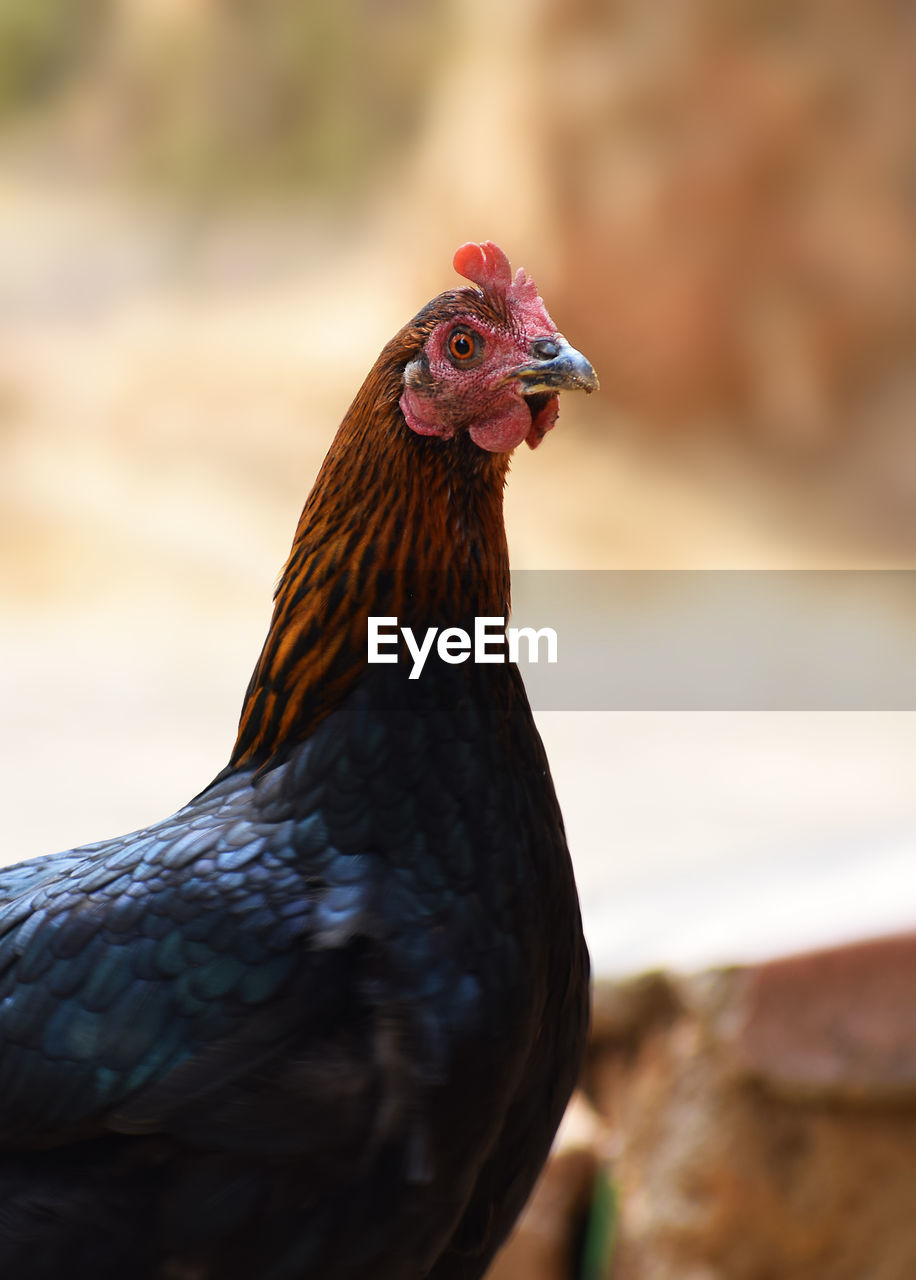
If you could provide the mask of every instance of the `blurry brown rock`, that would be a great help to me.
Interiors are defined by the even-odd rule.
[[[801,956],[749,968],[717,971],[679,982],[671,980],[667,1014],[632,1023],[629,1036],[599,1038],[585,1083],[600,1112],[611,1119],[615,1177],[620,1203],[619,1236],[611,1275],[617,1280],[911,1280],[916,1274],[916,1217],[912,1210],[916,1173],[916,938],[915,934]],[[598,988],[597,1005],[621,1004],[613,989]]]
[[[872,940],[843,948],[789,958],[747,971],[735,987],[737,1021],[730,1036],[740,1065],[774,1092],[793,1097],[809,1097],[874,1105],[885,1103],[916,1106],[916,934],[895,938]]]

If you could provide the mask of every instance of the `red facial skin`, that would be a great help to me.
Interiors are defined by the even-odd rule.
[[[520,270],[513,281],[507,258],[492,242],[463,245],[455,254],[455,268],[479,287],[497,315],[505,315],[504,323],[491,323],[472,311],[440,323],[429,335],[420,361],[409,364],[405,373],[405,390],[399,404],[409,427],[419,434],[450,438],[463,429],[480,448],[494,453],[509,452],[525,441],[534,449],[558,420],[558,397],[524,399],[522,385],[512,376],[519,367],[530,363],[532,341],[560,337],[530,279]],[[449,343],[457,329],[470,333],[478,346],[471,358],[462,361],[449,354]]]

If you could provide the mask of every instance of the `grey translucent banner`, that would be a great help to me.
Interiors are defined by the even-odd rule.
[[[556,663],[546,662],[546,636],[538,643],[539,661],[530,661],[527,642],[519,643],[519,665],[535,710],[916,710],[916,571],[879,571],[522,571],[514,573],[511,627],[550,628],[556,633]]]

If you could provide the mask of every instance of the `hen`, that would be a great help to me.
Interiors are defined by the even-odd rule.
[[[412,628],[472,626],[475,616],[506,617],[510,584],[501,499],[512,449],[524,440],[534,448],[556,421],[558,390],[598,386],[591,365],[558,334],[530,280],[488,242],[459,248],[454,265],[473,285],[437,296],[387,344],[346,415],[304,508],[227,768],[177,815],[126,836],[3,869],[0,878],[0,1274],[25,1280],[91,1276],[98,1280],[470,1280],[481,1275],[523,1205],[544,1159],[579,1069],[587,1021],[588,962],[560,811],[517,667],[431,658],[417,680],[406,662],[367,662],[367,618],[387,615]]]

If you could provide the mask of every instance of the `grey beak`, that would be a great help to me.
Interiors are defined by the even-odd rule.
[[[532,355],[536,357],[531,362],[516,369],[510,377],[521,383],[523,394],[527,395],[539,392],[554,392],[562,390],[581,390],[590,393],[599,389],[599,381],[592,365],[579,351],[572,347],[557,334],[554,338],[536,340],[532,345]]]

